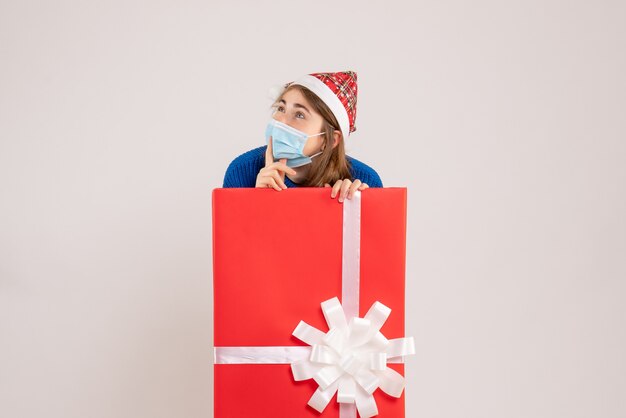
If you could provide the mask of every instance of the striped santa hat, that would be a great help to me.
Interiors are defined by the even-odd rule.
[[[284,89],[293,84],[304,86],[318,96],[329,108],[334,115],[338,122],[344,139],[347,139],[350,133],[356,130],[355,124],[357,96],[357,76],[356,72],[350,71],[340,71],[342,72],[324,73],[314,73],[303,76],[291,82],[284,85]]]

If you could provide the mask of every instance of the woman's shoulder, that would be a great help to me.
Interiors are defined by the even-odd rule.
[[[265,164],[265,156],[266,146],[262,146],[257,148],[247,151],[236,157],[229,165],[224,176],[223,187],[254,187],[256,183],[256,178],[259,171]]]
[[[383,187],[382,181],[380,177],[376,171],[371,167],[365,163],[356,159],[352,157],[347,156],[348,161],[350,162],[351,168],[351,173],[354,179],[358,179],[362,181],[360,182],[367,183],[371,187]]]
[[[267,146],[265,145],[260,147],[247,151],[234,158],[230,165],[231,166],[237,166],[255,163],[264,163],[265,159],[265,153]]]

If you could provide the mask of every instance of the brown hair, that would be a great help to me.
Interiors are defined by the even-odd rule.
[[[353,179],[350,170],[350,164],[346,157],[344,143],[345,138],[341,138],[336,147],[333,148],[334,136],[334,130],[340,131],[339,125],[334,115],[328,107],[319,97],[304,86],[291,84],[287,87],[276,101],[277,104],[286,92],[293,89],[298,89],[304,96],[316,112],[320,114],[324,120],[322,128],[325,132],[323,150],[321,154],[312,159],[310,171],[308,176],[302,184],[303,186],[314,187],[322,187],[327,183],[332,186],[339,179]]]

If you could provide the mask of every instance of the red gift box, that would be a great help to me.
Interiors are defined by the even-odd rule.
[[[344,205],[331,198],[329,188],[299,188],[277,192],[270,189],[214,189],[213,194],[214,339],[214,347],[307,347],[305,343],[291,334],[302,319],[325,333],[329,329],[319,304],[336,296],[342,299],[342,251],[344,220]],[[365,189],[360,195],[360,281],[358,299],[360,318],[377,300],[391,309],[391,314],[379,331],[389,339],[404,337],[404,307],[406,235],[406,188],[401,188]],[[319,386],[314,380],[295,381],[289,364],[214,364],[215,418],[262,417],[339,417],[339,405],[334,398],[321,414],[306,404]],[[404,417],[404,395],[394,398],[377,389],[374,395],[380,417]],[[403,364],[388,364],[391,368],[403,374]]]

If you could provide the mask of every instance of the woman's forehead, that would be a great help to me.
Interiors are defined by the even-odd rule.
[[[297,104],[295,103],[306,105],[304,106],[310,107],[310,104],[300,90],[295,88],[285,92],[282,98],[285,102],[291,104]]]

